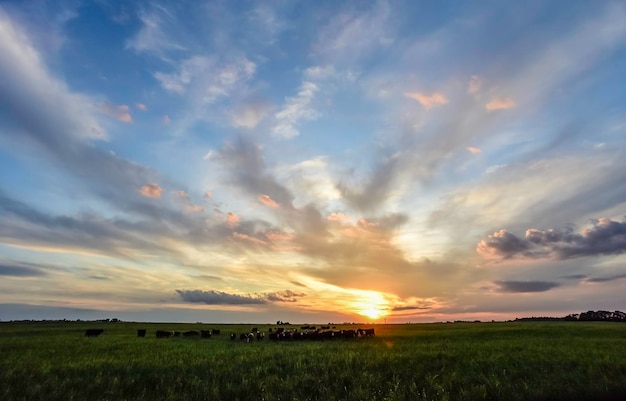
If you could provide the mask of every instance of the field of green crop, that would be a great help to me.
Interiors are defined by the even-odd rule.
[[[169,324],[60,322],[31,322],[27,323],[0,323],[0,400],[90,400],[450,400],[626,400],[626,323],[542,322],[425,324],[358,326],[376,328],[376,338],[306,342],[270,342],[267,338],[247,344],[229,339],[229,334],[249,331],[253,325]],[[206,339],[182,337],[163,339],[155,338],[155,330],[196,330],[221,328],[221,335]],[[106,331],[97,338],[84,337],[85,328],[101,328]],[[140,328],[148,329],[146,338],[138,338],[135,331]],[[254,325],[265,332],[272,326]]]

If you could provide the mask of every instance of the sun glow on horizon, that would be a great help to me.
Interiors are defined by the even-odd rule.
[[[389,302],[381,293],[370,291],[366,291],[361,294],[361,299],[352,303],[353,309],[357,314],[374,320],[377,320],[388,315],[389,313]]]

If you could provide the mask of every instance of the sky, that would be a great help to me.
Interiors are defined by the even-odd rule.
[[[527,316],[563,316],[588,310],[626,310],[626,3],[622,1],[508,2],[356,1],[157,1],[135,2],[106,0],[14,1],[0,1],[0,319],[101,319],[182,322],[429,322],[455,320],[503,320]]]

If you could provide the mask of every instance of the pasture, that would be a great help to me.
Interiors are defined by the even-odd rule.
[[[376,337],[322,341],[254,341],[247,343],[229,338],[230,333],[244,333],[255,327],[264,332],[275,325],[242,325],[60,322],[0,323],[0,400],[90,400],[325,400],[611,400],[626,399],[626,323],[537,322],[338,326],[337,328],[376,328]],[[156,330],[202,330],[220,329],[221,333],[208,339],[180,337],[156,338]],[[85,337],[85,330],[103,328],[104,332],[96,337]],[[137,338],[137,329],[147,329],[146,338]]]

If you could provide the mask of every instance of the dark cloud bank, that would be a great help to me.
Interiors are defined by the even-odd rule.
[[[176,290],[183,301],[193,303],[203,303],[209,305],[252,305],[265,304],[273,302],[296,302],[297,298],[306,295],[288,290],[264,294],[244,295],[232,294],[224,292],[212,290],[207,291],[197,290]]]
[[[518,257],[535,259],[542,258],[570,259],[580,257],[589,256],[619,254],[626,252],[626,218],[620,222],[604,218],[593,221],[593,227],[584,229],[580,234],[575,232],[573,228],[540,230],[536,229],[527,229],[524,239],[503,229],[489,236],[478,244],[476,251],[484,255],[493,255],[503,259]]]

